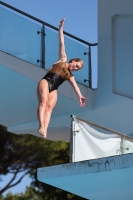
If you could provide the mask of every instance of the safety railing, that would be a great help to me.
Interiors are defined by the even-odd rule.
[[[1,28],[0,35],[0,50],[25,61],[48,70],[51,66],[58,58],[58,28],[55,27],[22,11],[11,6],[1,1],[0,2],[0,30]],[[92,46],[97,46],[97,43],[92,44],[85,41],[68,33],[64,31],[65,39],[65,44],[68,61],[72,58],[78,57],[84,60],[84,68],[80,71],[74,74],[76,81],[91,88],[92,88],[92,82],[91,49]]]
[[[133,137],[132,137],[104,127],[88,121],[82,119],[72,115],[70,141],[70,162],[74,162],[78,161],[94,159],[124,154],[133,153]]]

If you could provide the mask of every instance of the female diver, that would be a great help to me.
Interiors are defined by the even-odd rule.
[[[85,102],[88,98],[83,97],[80,91],[79,87],[78,87],[73,75],[72,75],[71,71],[77,71],[83,68],[83,62],[81,59],[77,58],[71,59],[68,64],[67,61],[67,57],[65,52],[65,48],[63,30],[64,20],[66,19],[62,19],[59,24],[59,57],[57,62],[53,64],[53,65],[48,72],[40,81],[37,88],[38,102],[39,100],[38,112],[39,128],[39,132],[42,136],[42,137],[46,138],[48,125],[49,124],[53,108],[55,107],[57,99],[57,88],[66,80],[68,80],[74,89],[79,99],[80,106],[83,107],[85,106]]]

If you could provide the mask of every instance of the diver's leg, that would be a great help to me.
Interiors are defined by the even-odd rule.
[[[45,111],[49,96],[48,82],[44,79],[42,79],[39,83],[37,88],[37,92],[38,100],[39,104],[37,112],[39,124],[39,131],[43,136],[45,131],[44,125],[44,121]]]
[[[55,90],[49,93],[49,95],[48,100],[45,111],[44,125],[45,129],[45,137],[44,135],[45,139],[47,135],[47,131],[48,125],[50,121],[51,115],[54,107],[55,107],[57,100],[57,90]]]

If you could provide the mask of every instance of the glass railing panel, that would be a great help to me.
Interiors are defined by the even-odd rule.
[[[37,59],[41,60],[41,34],[37,34],[37,31],[41,31],[41,26],[26,19],[1,7],[0,8],[0,30],[1,28],[0,35],[0,50],[12,55],[16,57],[31,63],[38,66],[42,66],[41,65],[40,61],[38,64]]]
[[[53,32],[53,31],[47,28],[45,28],[45,35],[46,33],[45,38],[45,69],[49,70],[52,65],[58,60],[58,36],[57,32]]]
[[[91,49],[91,59],[92,73],[92,77],[91,75],[92,81],[92,88],[96,89],[98,84],[98,80],[97,79],[98,75],[97,77],[98,69],[98,46],[92,46]]]
[[[84,85],[88,86],[89,82],[84,82],[84,79],[89,80],[89,71],[88,58],[88,54],[84,55],[84,52],[88,53],[88,47],[82,44],[77,42],[77,41],[67,38],[65,38],[66,53],[67,55],[68,61],[73,58],[79,58],[83,60],[84,64],[83,68],[81,68],[83,69],[76,72],[72,72],[77,82],[78,82]]]
[[[79,43],[78,42],[67,37],[65,37],[65,47],[68,61],[72,58],[81,58],[84,62],[84,66],[82,70],[75,72],[73,72],[73,76],[74,75],[77,82],[82,84],[88,86],[88,81],[86,82],[84,82],[84,79],[89,79],[88,77],[89,72],[88,59],[88,54],[87,55],[84,55],[84,51],[85,52],[89,53],[88,52],[88,47],[83,44]],[[45,34],[46,32],[45,41],[45,68],[48,69],[52,66],[52,64],[56,62],[58,58],[58,52],[59,46],[58,37],[58,33],[46,28],[45,29]]]
[[[29,17],[22,14],[17,14],[16,15],[17,11],[13,11],[7,10],[0,6],[0,25],[1,29],[0,36],[1,41],[0,46],[0,50],[5,52],[16,57],[31,63],[40,67],[43,67],[48,70],[52,64],[56,62],[58,58],[58,34],[57,30],[53,28],[48,28],[51,26],[45,26],[45,23],[31,16]],[[80,41],[80,39],[73,39],[75,36],[69,37],[67,33],[65,36],[65,43],[67,58],[68,58],[67,63],[72,58],[80,58],[84,61],[84,65],[83,69],[77,72],[73,72],[75,77],[76,81],[84,85],[91,87],[91,83],[89,86],[89,77],[91,78],[92,72],[94,71],[90,72],[89,50],[89,43]],[[37,34],[37,31],[41,33],[42,27],[42,23],[45,27],[45,36],[42,34]],[[45,58],[42,63],[42,57]],[[86,82],[83,80],[86,79]]]

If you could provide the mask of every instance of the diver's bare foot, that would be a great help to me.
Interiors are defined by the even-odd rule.
[[[40,134],[41,132],[42,136],[45,128],[43,124],[41,125],[40,126],[38,131],[39,131]]]
[[[42,125],[44,124],[40,125],[38,132],[39,130],[39,132],[42,136],[42,137],[46,138],[47,132],[47,130],[46,130],[44,125]]]
[[[44,131],[42,137],[45,138],[47,137],[47,129],[44,129]]]

